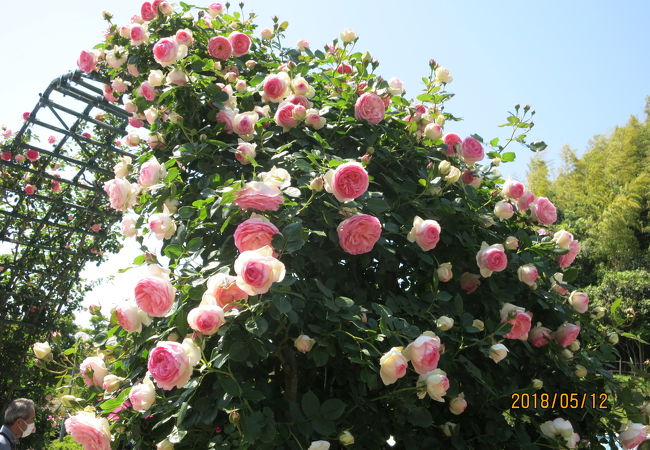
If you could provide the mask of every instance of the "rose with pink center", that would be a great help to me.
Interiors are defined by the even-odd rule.
[[[182,345],[173,341],[163,341],[158,343],[154,349],[150,352],[147,365],[149,371],[159,387],[165,390],[170,390],[175,387],[182,388],[190,379],[192,372],[192,368],[187,355]]]
[[[465,272],[460,276],[459,281],[460,288],[464,291],[469,294],[474,292],[480,285],[480,276],[476,274]]]
[[[188,29],[181,29],[176,32],[175,37],[176,40],[178,44],[187,46],[191,46],[194,40],[192,31]]]
[[[236,282],[237,281],[237,277],[222,273],[218,273],[207,280],[207,289],[203,296],[203,301],[209,303],[213,303],[221,307],[225,312],[235,307],[232,303],[241,300],[247,301],[248,297],[248,294],[240,289]]]
[[[567,347],[573,343],[576,339],[581,331],[581,327],[577,325],[569,323],[565,323],[558,328],[553,334],[554,338],[557,343],[563,347]]]
[[[465,162],[469,165],[472,165],[484,158],[484,150],[482,145],[477,139],[470,137],[466,137],[463,141],[461,145],[461,150],[460,155],[464,162]]]
[[[32,162],[34,162],[38,160],[40,156],[40,154],[37,150],[33,149],[28,149],[25,155],[28,160]]]
[[[493,272],[501,272],[507,267],[508,261],[502,244],[495,244],[488,246],[487,243],[483,242],[481,249],[476,256],[476,261],[482,276],[487,277],[491,276]]]
[[[297,126],[298,122],[294,116],[294,112],[296,105],[287,102],[280,105],[277,110],[274,118],[277,124],[282,127],[285,132]]]
[[[535,199],[535,197],[533,193],[526,189],[522,195],[518,200],[517,198],[517,209],[520,211],[524,211],[528,210]]]
[[[237,285],[245,292],[250,295],[257,295],[266,293],[274,282],[278,282],[283,280],[285,275],[285,268],[284,264],[272,256],[273,250],[269,245],[256,250],[244,251],[235,261],[234,268],[237,275]]]
[[[97,66],[98,59],[98,55],[93,51],[85,51],[84,49],[81,53],[77,61],[77,66],[78,64],[79,69],[86,73],[90,73],[96,70]]]
[[[517,271],[519,280],[524,283],[532,287],[536,285],[536,280],[538,277],[538,270],[534,265],[530,264],[525,264],[527,265],[520,266]]]
[[[445,154],[448,156],[453,156],[459,153],[460,147],[462,143],[460,136],[454,133],[449,133],[443,136],[443,142],[447,147],[445,150]]]
[[[122,302],[115,307],[115,312],[116,318],[120,326],[126,331],[130,333],[142,331],[142,313],[134,303],[130,302]]]
[[[334,194],[338,201],[345,203],[352,201],[366,192],[369,185],[369,179],[368,174],[364,167],[359,162],[349,162],[340,165],[334,170],[329,170],[324,177],[326,191]]]
[[[124,211],[135,204],[137,190],[124,178],[116,178],[106,182],[103,187],[105,192],[109,197],[110,203],[110,207],[119,211]]]
[[[407,237],[408,242],[416,242],[423,251],[428,251],[434,249],[439,241],[440,238],[441,228],[437,221],[430,219],[424,220],[418,216],[416,216],[413,221],[413,226]]]
[[[87,386],[97,386],[101,387],[103,385],[104,377],[108,374],[108,370],[102,358],[96,356],[94,357],[87,357],[80,365],[79,369]]]
[[[224,311],[220,306],[207,304],[209,305],[201,305],[193,309],[188,313],[187,320],[190,327],[194,330],[208,336],[216,333],[224,322]]]
[[[152,6],[153,5],[149,2],[144,2],[141,7],[141,16],[144,21],[150,21],[154,19],[155,17],[156,12]]]
[[[549,343],[552,337],[551,330],[541,325],[541,322],[538,322],[536,326],[529,331],[528,340],[531,345],[537,348],[543,347]]]
[[[355,106],[355,118],[359,120],[364,120],[375,125],[381,122],[384,118],[386,107],[383,100],[379,96],[374,93],[365,93],[357,99]]]
[[[176,290],[169,280],[159,276],[148,276],[138,281],[135,287],[135,299],[138,306],[141,310],[153,317],[164,317],[171,308],[174,302]]]
[[[138,24],[132,24],[130,31],[130,35],[131,43],[136,46],[142,44],[148,37],[145,29],[142,25]]]
[[[284,200],[282,192],[278,187],[272,184],[263,182],[254,182],[247,183],[241,190],[237,191],[236,197],[233,203],[242,209],[252,209],[260,211],[277,211]]]
[[[506,322],[512,326],[511,330],[503,336],[506,338],[511,339],[527,340],[528,334],[531,328],[531,313],[526,312],[524,308],[516,306],[507,302],[501,309],[501,323]]]
[[[233,56],[238,57],[242,56],[248,53],[251,45],[251,40],[249,36],[243,33],[239,32],[234,32],[229,35],[228,39],[232,47],[232,52]]]
[[[337,232],[339,240],[339,244],[344,251],[352,255],[364,254],[370,252],[380,237],[382,228],[380,222],[376,217],[365,214],[358,214],[345,220],[338,225]]]
[[[530,206],[531,214],[531,218],[535,221],[543,225],[550,225],[554,223],[557,219],[557,212],[556,208],[551,201],[544,197],[539,197],[534,200]]]
[[[160,182],[164,177],[166,173],[164,166],[161,165],[155,157],[153,157],[142,165],[139,173],[138,182],[141,186],[145,187],[149,187],[154,185]]]
[[[146,100],[151,101],[155,100],[157,94],[155,89],[148,81],[144,81],[137,90],[137,94],[145,98]]]
[[[254,159],[256,156],[256,148],[257,144],[240,141],[240,142],[235,152],[235,157],[242,165],[246,165],[252,163],[247,157]]]
[[[156,61],[161,65],[165,67],[175,62],[177,58],[179,51],[179,47],[175,39],[171,38],[162,38],[154,45],[153,50],[153,54]]]
[[[569,267],[574,261],[581,249],[581,246],[578,240],[572,240],[569,245],[569,252],[563,255],[557,256],[557,261],[560,267],[563,268]]]
[[[217,113],[216,117],[216,121],[224,124],[224,130],[228,133],[232,133],[233,129],[233,124],[235,116],[235,112],[229,108],[224,108]]]
[[[416,373],[423,374],[432,371],[437,368],[440,357],[440,339],[431,332],[425,332],[414,341],[407,346],[403,352],[404,356],[411,362]]]
[[[273,236],[280,233],[279,229],[267,219],[261,216],[254,216],[238,225],[234,234],[234,239],[235,245],[240,252],[251,250],[255,250],[272,244]]]
[[[93,413],[89,413],[84,411],[81,411],[65,420],[64,424],[66,431],[77,443],[82,445],[84,449],[93,450],[111,450],[111,437],[109,425],[107,419],[103,418],[97,418]]]
[[[389,385],[395,383],[400,378],[405,376],[408,364],[407,360],[399,349],[393,346],[390,351],[384,354],[380,359],[380,376],[384,385]]]
[[[255,125],[260,117],[254,112],[247,112],[245,113],[241,113],[234,116],[232,126],[232,130],[237,134],[242,137],[242,139],[248,140],[252,139],[255,129]]]
[[[216,59],[224,60],[228,59],[231,55],[233,50],[230,41],[226,37],[220,36],[211,38],[208,42],[208,51],[211,56]]]
[[[520,198],[524,195],[526,189],[524,185],[520,182],[512,179],[508,179],[502,186],[502,195],[506,198],[516,200]]]

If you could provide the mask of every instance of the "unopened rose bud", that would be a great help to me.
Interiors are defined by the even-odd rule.
[[[339,435],[339,441],[342,445],[347,446],[354,444],[355,440],[353,435],[348,431],[346,430]]]
[[[436,271],[437,276],[440,282],[447,282],[452,279],[453,275],[452,268],[452,264],[448,262],[449,263],[444,263],[440,265]]]
[[[113,15],[108,11],[104,10],[102,13],[103,18],[108,21],[110,21],[113,17]]]
[[[478,319],[474,319],[472,323],[472,325],[473,327],[478,329],[482,332],[485,328],[484,322],[483,321]]]
[[[505,243],[504,245],[506,249],[510,250],[514,250],[518,248],[519,244],[519,242],[517,238],[513,236],[510,236],[506,238]]]
[[[614,332],[611,332],[607,334],[607,336],[608,342],[614,345],[618,344],[619,340],[619,338],[618,334]]]
[[[570,360],[573,359],[574,356],[572,351],[568,349],[563,349],[560,354],[561,357],[566,360]]]
[[[454,324],[454,320],[451,318],[447,316],[442,316],[436,320],[436,324],[439,329],[443,331],[446,331],[452,328]]]
[[[368,154],[364,154],[361,158],[361,162],[365,165],[369,164],[372,159],[372,155]]]
[[[524,111],[526,111],[530,110],[531,106],[532,105],[526,104],[524,107]]]
[[[240,419],[240,415],[238,411],[236,410],[229,412],[229,422],[232,424],[238,424]]]
[[[543,381],[539,379],[533,379],[531,384],[534,389],[538,390],[542,388],[543,386]]]
[[[261,38],[264,40],[268,41],[272,39],[274,34],[273,30],[269,28],[264,28],[261,32]]]
[[[570,344],[568,348],[572,351],[575,352],[579,350],[581,346],[579,340],[575,340]]]
[[[312,191],[316,192],[320,192],[323,190],[324,182],[323,178],[321,177],[316,177],[310,182],[309,187]]]
[[[245,65],[248,69],[252,69],[257,66],[257,62],[253,60],[249,60],[247,61],[246,61]]]
[[[306,353],[310,351],[314,345],[316,341],[308,336],[306,335],[299,335],[294,341],[294,345],[297,350],[302,353]]]
[[[575,375],[580,378],[583,378],[587,376],[588,372],[588,371],[584,366],[580,365],[576,365],[575,371]]]
[[[452,167],[451,163],[448,160],[444,160],[439,163],[438,168],[439,172],[443,175],[447,175],[450,171]]]
[[[493,166],[499,166],[501,162],[501,159],[497,157],[496,157],[492,159],[491,162]]]
[[[449,174],[444,177],[445,180],[451,183],[453,183],[457,182],[460,178],[462,174],[462,173],[459,168],[453,166],[450,170]]]
[[[241,79],[237,81],[235,88],[238,93],[245,93],[247,90],[247,84],[245,80]]]

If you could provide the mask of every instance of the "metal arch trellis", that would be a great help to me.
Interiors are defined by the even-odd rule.
[[[117,250],[118,242],[107,233],[120,215],[107,208],[107,200],[102,188],[103,183],[113,177],[113,167],[120,156],[134,156],[115,143],[123,135],[128,122],[128,114],[118,106],[104,100],[101,81],[77,71],[55,79],[40,96],[36,106],[29,114],[25,113],[25,122],[15,135],[6,131],[4,141],[0,140],[2,155],[0,162],[0,336],[7,342],[6,335],[14,335],[14,347],[0,348],[0,355],[23,357],[32,341],[52,330],[58,318],[70,312],[80,298],[81,292],[77,287],[82,268],[89,261],[101,261],[103,252]],[[4,389],[10,388],[3,379]]]

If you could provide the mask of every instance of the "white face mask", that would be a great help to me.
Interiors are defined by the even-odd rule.
[[[35,424],[33,423],[28,423],[26,428],[22,433],[21,439],[22,438],[26,437],[33,433],[36,429]]]

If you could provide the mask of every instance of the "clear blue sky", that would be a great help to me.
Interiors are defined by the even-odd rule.
[[[351,27],[360,35],[358,48],[369,51],[382,62],[378,71],[387,78],[396,76],[404,80],[408,95],[415,97],[421,85],[419,79],[428,72],[427,62],[431,57],[451,70],[454,80],[450,87],[457,96],[448,103],[448,110],[466,120],[445,128],[463,135],[476,132],[486,138],[505,135],[504,130],[496,127],[515,103],[530,103],[537,111],[533,139],[544,139],[549,145],[547,159],[556,160],[562,146],[566,143],[583,152],[591,136],[609,132],[613,126],[624,124],[630,115],[642,113],[646,95],[650,94],[650,40],[647,21],[650,16],[650,2],[641,0],[612,3],[608,1],[447,1],[372,1],[330,0],[326,2],[253,0],[246,2],[246,8],[257,12],[260,26],[270,25],[273,14],[290,22],[287,44],[293,45],[299,38],[307,39],[314,48],[328,42],[344,28]],[[0,76],[0,122],[16,127],[21,113],[32,108],[38,95],[54,77],[74,68],[79,51],[100,42],[104,25],[100,15],[103,8],[113,12],[117,23],[125,23],[131,15],[139,12],[141,2],[121,0],[104,1],[68,0],[61,2],[35,0],[30,2],[4,1],[0,18],[0,36],[3,46]],[[530,152],[520,150],[517,163],[504,166],[504,173],[524,178]]]

